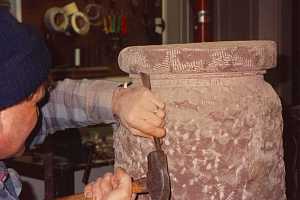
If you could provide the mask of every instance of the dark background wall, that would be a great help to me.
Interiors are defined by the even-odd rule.
[[[292,85],[294,85],[292,72],[294,68],[292,57],[292,47],[293,39],[292,35],[293,31],[292,16],[292,8],[293,0],[224,0],[213,0],[213,5],[212,9],[213,13],[213,28],[214,40],[272,40],[277,42],[278,48],[278,64],[276,68],[272,70],[269,70],[266,76],[266,80],[273,85],[282,99],[284,104],[289,105],[293,103],[293,98]]]
[[[144,1],[136,0],[65,0],[22,0],[22,22],[35,26],[40,32],[46,41],[53,57],[53,63],[54,67],[74,67],[74,50],[78,47],[81,51],[81,67],[98,67],[102,66],[109,67],[113,69],[117,69],[117,57],[120,50],[126,46],[137,45],[141,45],[161,43],[161,36],[157,34],[154,34],[153,22],[155,17],[161,16],[161,3],[153,3],[156,1],[142,0]],[[107,34],[103,31],[103,23],[96,26],[91,26],[90,32],[86,35],[82,36],[75,34],[67,35],[63,33],[57,33],[49,31],[46,27],[43,20],[46,10],[52,7],[62,7],[71,2],[76,2],[77,5],[80,11],[84,12],[86,5],[96,3],[102,7],[101,18],[109,16],[125,16],[127,20],[127,26],[128,34],[111,33]]]
[[[296,0],[294,0],[293,3],[293,22],[292,20],[293,26],[293,73],[293,86],[294,102],[298,104],[300,104],[300,37],[300,11],[300,1]]]

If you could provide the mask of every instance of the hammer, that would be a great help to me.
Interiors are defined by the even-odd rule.
[[[132,181],[132,192],[138,194],[142,194],[149,193],[151,200],[169,200],[170,198],[171,190],[170,179],[168,171],[168,167],[167,158],[161,147],[161,143],[159,138],[154,137],[154,142],[156,150],[151,152],[147,155],[148,167],[147,177],[140,179]],[[83,194],[76,195],[55,199],[58,200],[92,200],[88,198],[85,198]],[[145,74],[146,73],[141,73],[142,83],[143,81],[143,86],[151,90],[151,86],[150,79],[149,75]]]
[[[167,161],[166,156],[162,150],[155,150],[157,151],[150,152],[147,157],[148,161],[148,168],[147,177],[132,181],[132,192],[138,194],[144,194],[149,193],[151,200],[169,200],[171,191],[170,185],[170,181],[167,166]],[[75,195],[59,198],[55,200],[93,200],[90,198],[85,198],[83,193]]]

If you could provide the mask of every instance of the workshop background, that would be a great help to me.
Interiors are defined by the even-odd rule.
[[[59,80],[66,78],[103,78],[121,83],[129,78],[118,69],[117,58],[119,51],[127,46],[142,45],[232,40],[275,40],[278,45],[278,66],[266,75],[267,82],[271,83],[281,98],[284,107],[285,127],[285,145],[287,180],[287,192],[289,200],[300,199],[300,168],[298,154],[299,139],[297,135],[300,129],[299,124],[300,84],[300,50],[300,41],[298,37],[300,30],[300,16],[299,11],[300,5],[299,0],[152,0],[42,0],[10,0],[12,12],[18,20],[36,27],[46,42],[53,58],[52,79]],[[102,125],[80,129],[72,129],[48,138],[46,142],[38,148],[26,153],[23,157],[10,161],[10,165],[19,172],[26,183],[22,195],[21,199],[50,199],[54,196],[62,196],[83,191],[83,183],[91,180],[107,171],[112,170],[113,160],[112,137],[112,129],[109,125]]]

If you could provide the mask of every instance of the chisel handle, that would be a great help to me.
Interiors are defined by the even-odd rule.
[[[135,194],[143,193],[147,193],[146,178],[141,178],[143,179],[139,179],[132,182],[132,193],[137,193]],[[83,193],[79,193],[81,194],[77,194],[69,196],[57,198],[56,200],[92,200],[92,198],[86,198]]]

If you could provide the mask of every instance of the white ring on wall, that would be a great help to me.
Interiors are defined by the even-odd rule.
[[[67,29],[69,25],[69,21],[63,9],[58,7],[52,7],[45,12],[44,18],[44,22],[47,28],[52,31],[63,32],[65,32]],[[58,24],[57,19],[59,17],[60,17],[60,21]]]
[[[87,16],[81,12],[75,12],[77,13],[73,13],[73,15],[71,17],[71,24],[72,28],[74,31],[76,33],[80,35],[84,35],[88,33],[90,29],[90,22]],[[78,24],[77,21],[79,19],[81,19],[83,23],[82,25]]]

